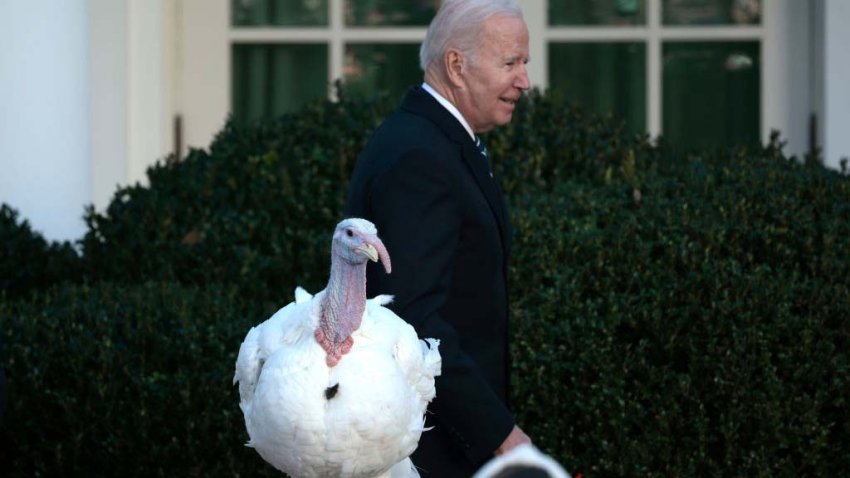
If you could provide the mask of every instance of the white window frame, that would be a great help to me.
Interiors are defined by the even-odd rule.
[[[335,94],[332,87],[334,81],[343,77],[345,46],[350,43],[421,43],[426,33],[426,27],[350,27],[345,25],[343,0],[329,0],[329,25],[316,27],[231,27],[229,33],[229,44],[292,44],[319,43],[329,45],[328,72],[329,98],[334,98]]]
[[[795,0],[763,0],[761,24],[748,26],[663,26],[661,19],[661,0],[646,0],[647,25],[624,27],[578,27],[548,26],[547,21],[547,0],[519,0],[529,28],[531,57],[529,75],[533,86],[545,90],[548,85],[547,49],[550,42],[644,42],[646,46],[646,123],[648,132],[653,138],[663,132],[662,44],[667,41],[759,41],[761,54],[760,105],[761,140],[766,141],[774,129],[781,131],[791,153],[796,154],[807,151],[807,119],[810,102],[810,81],[804,68],[798,68],[796,62],[808,57],[808,22],[799,18],[809,16],[809,4]],[[329,0],[329,25],[321,27],[230,27],[230,0],[184,0],[183,19],[187,21],[182,35],[184,55],[181,89],[185,114],[184,133],[186,145],[205,147],[224,122],[231,105],[231,45],[238,43],[324,43],[328,45],[328,85],[343,76],[345,45],[350,42],[418,43],[425,37],[426,27],[348,27],[344,25],[343,0]],[[333,98],[333,90],[329,87],[329,97]]]
[[[663,133],[663,73],[662,60],[664,43],[672,41],[682,42],[699,41],[719,42],[734,41],[754,41],[759,43],[762,60],[760,84],[761,98],[759,99],[762,130],[761,137],[766,138],[770,130],[765,131],[766,117],[765,102],[767,84],[764,73],[766,60],[765,47],[767,35],[768,14],[773,12],[764,12],[761,24],[740,26],[712,25],[686,26],[666,26],[662,24],[662,0],[646,0],[646,24],[626,27],[592,26],[586,27],[564,26],[553,26],[546,28],[545,42],[547,46],[553,42],[564,43],[605,43],[628,42],[642,43],[646,45],[646,120],[647,130],[651,137],[655,137]],[[770,0],[763,0],[763,11],[772,10],[775,3],[769,4]]]

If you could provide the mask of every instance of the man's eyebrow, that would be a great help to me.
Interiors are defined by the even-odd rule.
[[[511,55],[504,58],[505,63],[506,62],[514,62],[522,60],[524,63],[528,63],[531,59],[530,56],[515,55]]]

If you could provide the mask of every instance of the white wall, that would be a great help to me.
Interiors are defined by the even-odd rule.
[[[86,0],[33,1],[29,0],[3,0],[0,4],[0,129],[0,201],[11,205],[36,229],[52,239],[78,239],[84,232],[83,205],[91,200],[90,151],[88,25]]]
[[[824,92],[823,107],[823,151],[825,164],[838,168],[842,157],[850,159],[850,50],[850,29],[846,26],[850,16],[850,0],[824,0],[824,49],[823,53],[824,67],[823,88]]]
[[[173,9],[165,10],[163,0],[0,0],[0,202],[8,203],[39,232],[50,240],[77,240],[85,233],[82,217],[86,206],[91,204],[102,212],[119,186],[146,181],[146,168],[172,151],[171,118],[175,110],[170,85],[179,59],[170,57],[175,47],[168,39],[176,35]],[[168,5],[177,5],[183,0],[170,0]]]

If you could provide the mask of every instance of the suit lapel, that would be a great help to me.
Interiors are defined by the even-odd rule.
[[[450,113],[429,94],[417,85],[409,90],[402,104],[403,108],[413,113],[427,117],[436,123],[451,140],[461,145],[462,159],[466,164],[487,201],[499,227],[504,254],[508,254],[508,224],[506,208],[501,190],[496,179],[491,177],[484,159],[467,132],[454,116]]]

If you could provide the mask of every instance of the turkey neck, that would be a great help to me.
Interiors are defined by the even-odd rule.
[[[335,344],[339,344],[359,328],[366,305],[366,263],[355,265],[333,258],[328,286],[322,305],[322,313],[319,324],[328,339],[332,340]]]

